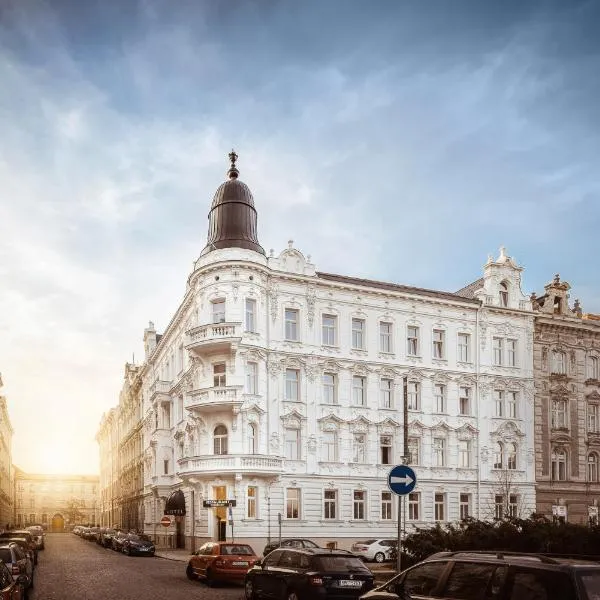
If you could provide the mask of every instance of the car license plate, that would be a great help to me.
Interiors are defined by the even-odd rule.
[[[248,566],[248,562],[246,561],[235,561],[231,563],[233,564],[231,565],[236,566]]]
[[[363,583],[362,581],[358,580],[340,580],[339,583],[340,587],[361,587]]]

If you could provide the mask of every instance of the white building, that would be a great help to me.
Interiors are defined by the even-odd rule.
[[[229,178],[216,192],[209,217],[209,238],[188,279],[185,298],[161,337],[151,324],[144,334],[146,361],[142,368],[145,530],[160,542],[172,534],[176,545],[232,535],[225,508],[203,508],[205,500],[236,499],[232,513],[235,538],[249,541],[259,552],[267,538],[277,537],[279,513],[283,536],[300,536],[348,547],[355,539],[394,536],[396,529],[396,500],[387,489],[386,478],[391,466],[403,460],[403,380],[407,378],[410,459],[419,482],[406,503],[409,524],[422,525],[469,516],[488,518],[506,511],[527,515],[535,509],[532,362],[533,316],[530,303],[521,290],[521,270],[502,249],[498,260],[488,259],[482,278],[455,294],[323,273],[291,243],[279,255],[266,256],[256,237],[256,212],[249,189],[239,181],[233,152]],[[185,493],[186,517],[166,529],[159,525],[168,495],[179,488]]]

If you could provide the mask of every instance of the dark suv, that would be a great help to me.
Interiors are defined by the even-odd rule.
[[[288,538],[281,540],[281,544],[279,541],[272,541],[268,543],[265,547],[263,551],[263,556],[267,556],[270,552],[279,547],[284,548],[319,548],[319,546],[314,542],[308,539],[302,538]]]
[[[385,584],[361,596],[361,600],[431,600],[439,598],[461,600],[592,600],[600,597],[600,562],[578,557],[565,558],[546,555],[508,552],[475,552],[464,551],[437,553],[393,578]]]
[[[271,552],[264,558],[256,562],[244,579],[246,600],[258,600],[264,598],[276,600],[326,600],[355,599],[373,587],[373,574],[358,557],[347,551],[316,548],[280,548]]]

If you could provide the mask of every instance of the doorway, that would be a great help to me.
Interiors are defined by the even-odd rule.
[[[221,541],[225,542],[226,540],[226,531],[227,521],[222,519],[219,517],[217,517],[217,541]]]
[[[64,530],[64,519],[62,515],[57,513],[53,516],[52,520],[51,527],[52,532],[63,532]]]
[[[183,527],[184,523],[182,517],[176,517],[176,548],[185,548],[185,539]]]

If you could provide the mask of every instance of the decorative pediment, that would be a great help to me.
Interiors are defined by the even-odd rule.
[[[332,413],[329,413],[329,414],[318,419],[316,420],[321,423],[330,422],[334,422],[338,424],[341,424],[345,422],[345,421],[338,416]]]
[[[385,419],[377,423],[377,427],[379,428],[384,427],[399,427],[400,425],[399,423],[392,419],[388,417],[385,418]]]
[[[416,437],[421,437],[425,428],[425,426],[418,420],[414,420],[416,421],[412,421],[409,425],[409,436]]]
[[[356,432],[364,432],[368,431],[369,427],[372,423],[370,420],[363,416],[359,416],[351,421],[349,423],[351,431]]]
[[[566,397],[570,395],[570,393],[568,387],[562,384],[558,384],[558,385],[553,386],[550,388],[550,392],[552,396],[561,397]]]
[[[323,372],[332,372],[337,373],[341,370],[343,369],[343,365],[337,361],[333,360],[328,360],[323,363],[322,368]]]
[[[285,368],[292,369],[300,369],[305,365],[305,361],[302,360],[294,357],[289,357],[284,360]]]
[[[239,353],[245,360],[253,362],[258,362],[266,359],[266,352],[255,348],[251,348],[244,352]]]
[[[470,424],[465,424],[456,430],[457,436],[459,440],[470,440],[476,437],[478,433],[478,430]]]
[[[255,403],[251,403],[241,409],[242,410],[240,411],[245,413],[249,416],[253,415],[253,414],[259,417],[264,414],[265,414],[266,411],[264,410],[259,406]]]
[[[510,421],[501,424],[492,434],[493,435],[500,438],[505,441],[515,440],[519,438],[523,438],[525,435],[514,422]]]
[[[355,364],[352,370],[353,375],[360,376],[367,376],[369,372],[369,370],[365,363],[361,362]]]
[[[458,381],[458,385],[462,387],[473,387],[477,384],[475,378],[465,375],[464,375],[460,377]]]
[[[594,390],[585,396],[587,401],[590,402],[600,402],[600,395],[597,390]]]
[[[301,423],[307,419],[299,412],[295,409],[286,414],[280,417],[285,428],[295,428],[297,429],[301,427]]]
[[[424,372],[419,369],[411,369],[406,373],[406,377],[407,377],[409,381],[422,381],[422,380],[427,378],[428,377]]]
[[[451,381],[452,381],[452,379],[449,375],[444,372],[436,372],[432,378],[434,382],[442,383],[446,384]]]
[[[379,375],[381,378],[394,380],[398,373],[398,371],[389,367],[384,367],[379,370]]]
[[[436,423],[431,427],[432,435],[440,435],[447,436],[451,429],[450,426],[443,420]]]

